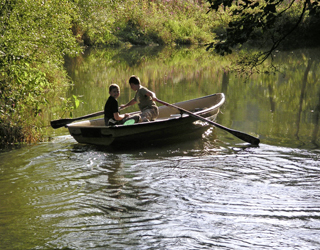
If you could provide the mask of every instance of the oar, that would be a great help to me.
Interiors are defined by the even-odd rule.
[[[65,126],[65,125],[73,122],[78,120],[85,119],[102,115],[104,114],[104,111],[100,111],[98,112],[86,115],[81,117],[70,119],[62,119],[54,120],[50,122],[52,127],[55,129]]]
[[[260,142],[261,141],[257,138],[242,132],[228,128],[217,123],[207,119],[203,117],[193,113],[190,111],[184,109],[175,105],[167,103],[158,99],[156,99],[156,101],[164,105],[173,107],[183,112],[188,114],[193,117],[208,123],[213,125],[230,133],[242,140],[252,144],[253,145],[258,146]]]

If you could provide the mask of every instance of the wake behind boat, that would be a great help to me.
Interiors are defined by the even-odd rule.
[[[159,117],[154,121],[138,123],[127,125],[106,126],[103,118],[78,122],[66,125],[70,133],[76,141],[80,143],[104,146],[119,145],[125,145],[132,143],[133,147],[138,144],[143,142],[144,143],[165,139],[180,135],[185,135],[200,130],[210,125],[206,123],[195,122],[199,119],[194,116],[188,114],[170,106],[159,106]],[[210,120],[215,120],[220,108],[225,101],[225,97],[223,93],[214,94],[173,104],[174,105],[202,117],[210,118]],[[134,112],[128,114],[138,114],[141,112]]]

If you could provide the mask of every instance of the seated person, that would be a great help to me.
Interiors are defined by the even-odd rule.
[[[121,108],[124,108],[133,105],[137,102],[141,112],[141,113],[139,121],[142,122],[146,122],[155,120],[158,116],[159,115],[159,111],[157,106],[154,100],[156,100],[156,96],[153,92],[142,86],[139,77],[132,75],[129,80],[129,83],[132,90],[136,91],[135,97],[125,105],[121,105]]]
[[[108,126],[123,124],[127,119],[129,116],[128,114],[120,115],[119,110],[117,98],[120,96],[120,87],[116,84],[111,84],[109,87],[109,95],[110,95],[105,105],[104,110],[104,115],[105,125]]]

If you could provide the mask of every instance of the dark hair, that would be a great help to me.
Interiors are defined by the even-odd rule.
[[[129,80],[129,85],[131,83],[136,85],[140,85],[141,83],[139,77],[138,77],[134,75],[132,75]]]
[[[109,87],[109,91],[110,93],[113,89],[118,88],[116,89],[120,90],[120,87],[116,84],[111,84]]]

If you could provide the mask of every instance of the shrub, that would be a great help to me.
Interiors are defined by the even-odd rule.
[[[63,89],[70,84],[69,80],[66,73],[63,68],[63,55],[74,55],[81,51],[71,30],[72,21],[77,14],[74,10],[74,5],[67,0],[35,1],[12,0],[4,2],[0,7],[0,51],[0,93],[1,97],[0,102],[0,143],[29,142],[41,139],[41,129],[43,125],[43,121],[40,117],[44,115],[45,108],[47,108],[51,98],[59,98],[55,95],[60,94],[64,95]]]

